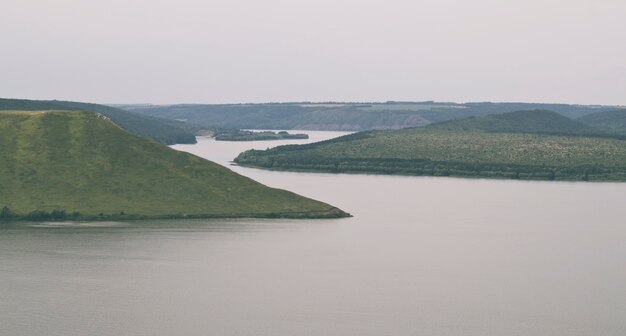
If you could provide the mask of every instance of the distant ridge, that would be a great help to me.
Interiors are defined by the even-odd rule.
[[[219,165],[190,154],[174,150],[150,140],[127,132],[100,114],[78,111],[0,111],[0,219],[86,219],[90,220],[160,218],[251,217],[278,217],[301,218],[342,217],[348,215],[335,207],[282,190],[270,188]]]
[[[530,110],[526,111],[517,111],[499,114],[494,114],[481,117],[475,117],[432,124],[426,127],[433,129],[466,131],[471,130],[479,130],[489,132],[512,133],[530,133],[543,134],[566,135],[589,135],[603,133],[603,132],[594,128],[568,118],[552,111],[542,110]]]
[[[108,106],[96,104],[54,100],[48,101],[17,99],[10,99],[0,98],[0,110],[22,110],[26,111],[41,110],[64,110],[87,111],[100,113],[110,118],[121,127],[135,134],[151,138],[161,143],[168,145],[183,143],[187,144],[196,142],[194,131],[194,127],[181,122],[147,116],[131,112]]]
[[[309,102],[240,104],[189,104],[167,105],[115,105],[121,108],[142,114],[173,120],[182,120],[203,128],[295,130],[320,130],[357,131],[419,127],[443,121],[526,110],[550,110],[569,118],[575,118],[593,113],[614,110],[619,107],[612,106],[524,103],[503,103],[481,102],[460,103],[427,101],[421,102],[390,102],[325,102],[321,103]]]
[[[303,145],[280,146],[266,150],[252,150],[241,153],[235,160],[239,165],[279,170],[390,174],[545,180],[592,181],[626,181],[626,137],[611,135],[569,119],[551,111],[533,110],[483,116],[445,122],[424,127],[393,130],[360,132],[322,142]]]
[[[579,122],[599,130],[613,134],[622,135],[626,136],[626,109],[622,109],[618,110],[604,112],[600,112],[581,117],[575,120]]]

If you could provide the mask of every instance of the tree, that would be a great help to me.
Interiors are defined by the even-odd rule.
[[[14,213],[7,207],[5,205],[0,211],[0,218],[3,219],[10,218],[14,217]]]
[[[59,220],[64,219],[66,218],[66,214],[65,210],[60,210],[54,209],[50,214],[50,218],[52,219]]]

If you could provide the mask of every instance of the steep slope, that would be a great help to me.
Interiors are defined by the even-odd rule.
[[[602,112],[592,114],[576,119],[579,122],[603,132],[620,135],[626,135],[626,109],[612,111]]]
[[[38,211],[63,211],[67,214],[78,212],[73,218],[97,219],[116,218],[234,217],[337,217],[347,215],[332,206],[285,191],[267,187],[218,165],[187,153],[179,152],[145,138],[133,135],[121,129],[107,118],[95,113],[72,111],[16,112],[2,111],[0,117],[0,208],[6,207],[12,213],[32,218],[42,217]]]
[[[146,136],[166,145],[170,145],[178,143],[196,143],[195,134],[196,128],[190,125],[177,121],[157,118],[143,115],[107,106],[95,104],[63,101],[45,101],[14,99],[4,99],[0,98],[0,110],[23,110],[27,111],[44,110],[76,110],[96,112],[111,118],[114,122],[130,132],[139,135]]]
[[[426,127],[387,131],[372,131],[357,133],[331,140],[307,145],[282,146],[263,151],[249,151],[241,153],[235,161],[241,165],[280,170],[304,170],[330,172],[346,172],[498,178],[556,180],[626,181],[626,141],[622,138],[600,137],[581,135],[587,129],[575,123],[566,122],[547,112],[511,113],[507,116],[490,116],[450,122]],[[558,121],[558,133],[569,132],[576,135],[539,134],[537,130],[549,134],[548,121]]]

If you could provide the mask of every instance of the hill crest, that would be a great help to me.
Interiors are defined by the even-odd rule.
[[[280,217],[301,218],[342,217],[348,215],[335,207],[282,190],[270,188],[219,165],[190,154],[177,151],[145,138],[134,135],[119,127],[112,121],[94,113],[77,111],[38,111],[33,113],[0,111],[0,208],[7,208],[0,216],[30,219],[110,219],[228,217]],[[51,217],[53,212],[64,216]]]
[[[619,110],[600,112],[592,114],[576,119],[577,121],[589,126],[608,133],[620,135],[626,135],[626,109],[619,109]]]
[[[161,143],[168,145],[179,143],[195,143],[195,127],[177,121],[157,118],[123,110],[108,106],[98,104],[53,100],[49,101],[41,100],[12,99],[0,98],[0,111],[14,110],[33,111],[51,110],[84,111],[99,113],[110,118],[121,127],[135,134],[151,138]]]
[[[498,114],[488,115],[480,117],[475,117],[432,124],[425,128],[429,129],[459,131],[471,131],[475,130],[480,131],[500,133],[530,133],[560,135],[589,135],[603,133],[593,128],[549,110],[524,110]]]

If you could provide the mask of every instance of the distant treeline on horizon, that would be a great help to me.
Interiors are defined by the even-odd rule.
[[[457,103],[426,101],[422,102],[409,102],[393,101],[381,103],[369,102],[330,102],[255,103],[225,104],[124,105],[115,105],[119,108],[149,116],[185,122],[199,128],[248,129],[270,129],[357,131],[380,129],[395,129],[426,126],[433,123],[464,118],[524,110],[550,110],[572,119],[578,118],[596,113],[617,110],[623,107],[617,106],[524,103],[494,103],[488,102],[466,103]]]

